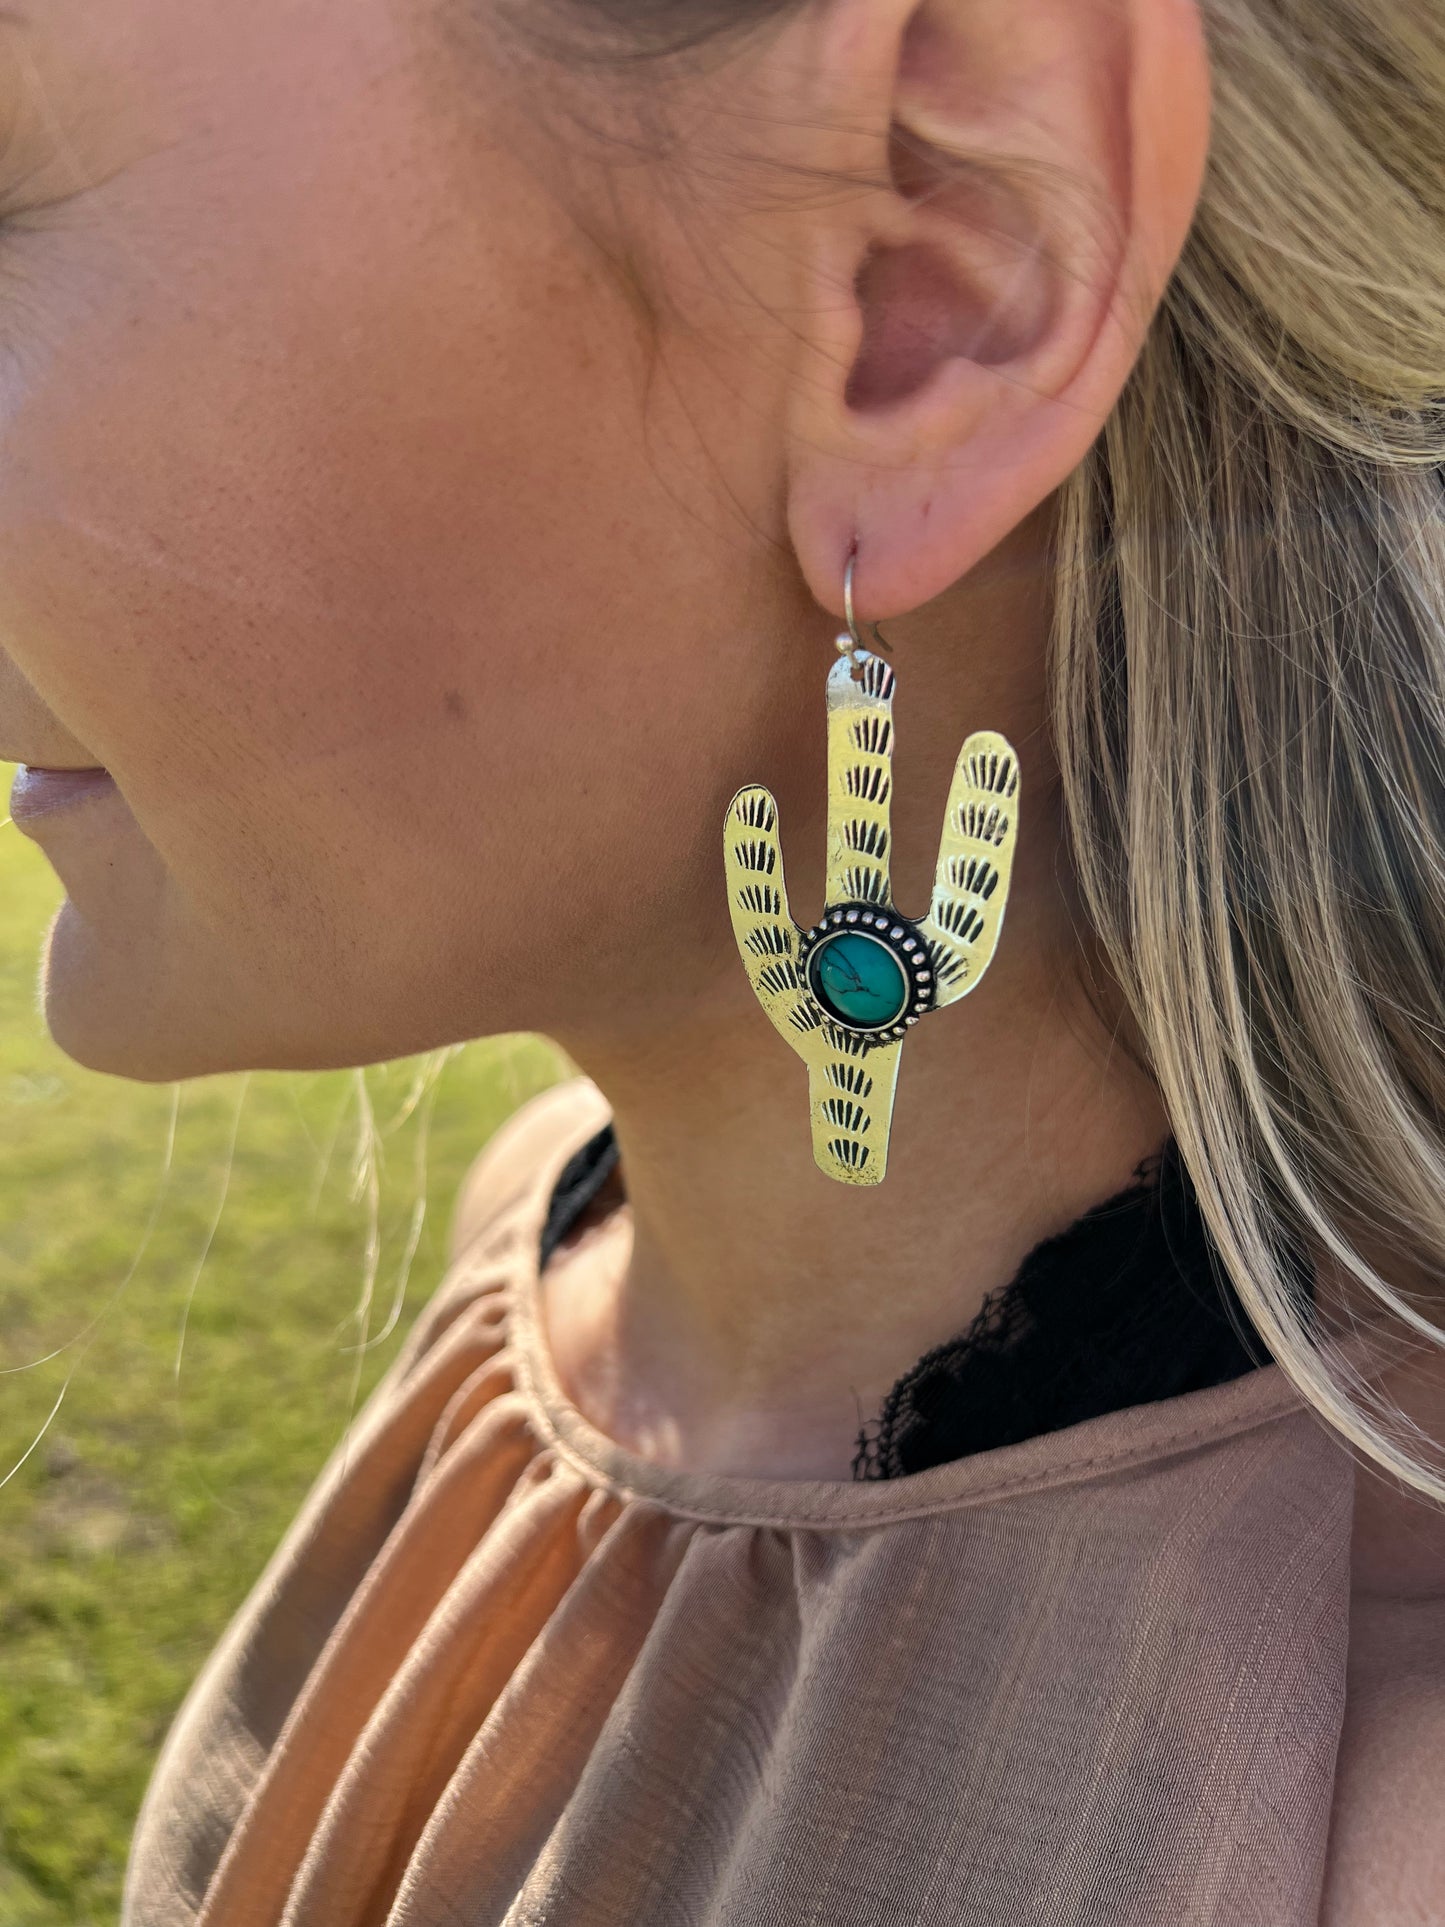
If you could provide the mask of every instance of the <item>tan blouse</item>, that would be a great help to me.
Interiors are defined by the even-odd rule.
[[[562,1396],[538,1333],[538,1242],[555,1178],[607,1115],[596,1089],[580,1080],[540,1097],[506,1127],[473,1167],[459,1212],[454,1266],[189,1696],[156,1769],[133,1848],[123,1922],[131,1927],[1044,1927],[1315,1927],[1345,1693],[1353,1465],[1273,1365],[1218,1386],[883,1482],[773,1481],[662,1469],[608,1442]]]

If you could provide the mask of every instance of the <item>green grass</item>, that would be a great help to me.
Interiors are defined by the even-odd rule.
[[[17,1469],[0,1491],[0,1927],[102,1927],[116,1919],[127,1841],[155,1752],[187,1685],[263,1565],[323,1461],[441,1275],[449,1207],[465,1167],[506,1114],[560,1073],[557,1056],[538,1040],[506,1039],[469,1046],[449,1060],[431,1098],[408,1110],[420,1067],[415,1061],[359,1073],[212,1078],[176,1087],[140,1087],[78,1070],[47,1040],[35,993],[40,944],[61,892],[39,852],[10,826],[0,835],[0,1477]],[[381,1243],[370,1331],[387,1325],[420,1198],[427,1206],[396,1329],[362,1355],[356,1351],[370,1212],[353,1174],[362,1105],[369,1097],[383,1148],[377,1178]],[[11,774],[0,764],[0,802]]]

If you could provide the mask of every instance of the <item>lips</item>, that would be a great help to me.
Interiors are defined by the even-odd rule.
[[[78,804],[114,787],[110,773],[101,767],[50,768],[21,764],[14,778],[10,796],[10,814],[18,829],[40,817]]]

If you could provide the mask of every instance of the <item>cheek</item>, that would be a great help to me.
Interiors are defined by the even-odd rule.
[[[507,233],[452,232],[425,246],[410,212],[357,251],[354,221],[322,199],[250,257],[237,221],[220,281],[183,259],[56,329],[48,365],[13,407],[0,492],[0,638],[64,725],[113,773],[190,914],[244,948],[296,945],[354,983],[359,953],[402,982],[420,946],[438,971],[479,979],[483,939],[496,978],[537,980],[535,929],[570,916],[600,952],[668,922],[712,864],[718,810],[739,777],[728,734],[751,735],[727,607],[746,595],[728,519],[695,497],[643,430],[644,359],[628,312],[532,210],[525,250]]]

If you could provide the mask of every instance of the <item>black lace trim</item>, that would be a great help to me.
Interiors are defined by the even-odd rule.
[[[1218,1258],[1181,1159],[1173,1143],[1136,1173],[1135,1184],[1034,1249],[1009,1284],[989,1294],[966,1332],[926,1353],[893,1387],[878,1418],[860,1430],[853,1471],[859,1479],[891,1478],[1066,1427],[1106,1413],[1222,1384],[1270,1361]]]
[[[861,1427],[852,1469],[859,1481],[894,1478],[1069,1426],[1106,1413],[1222,1384],[1270,1361],[1220,1263],[1177,1149],[1171,1144],[1136,1172],[1135,1183],[1032,1251],[1010,1283],[989,1294],[965,1333],[929,1351],[893,1386],[877,1419]],[[617,1143],[608,1125],[570,1159],[555,1186],[541,1241],[543,1265],[619,1168]],[[1313,1310],[1312,1281],[1307,1264],[1294,1260],[1294,1281],[1305,1312]]]

